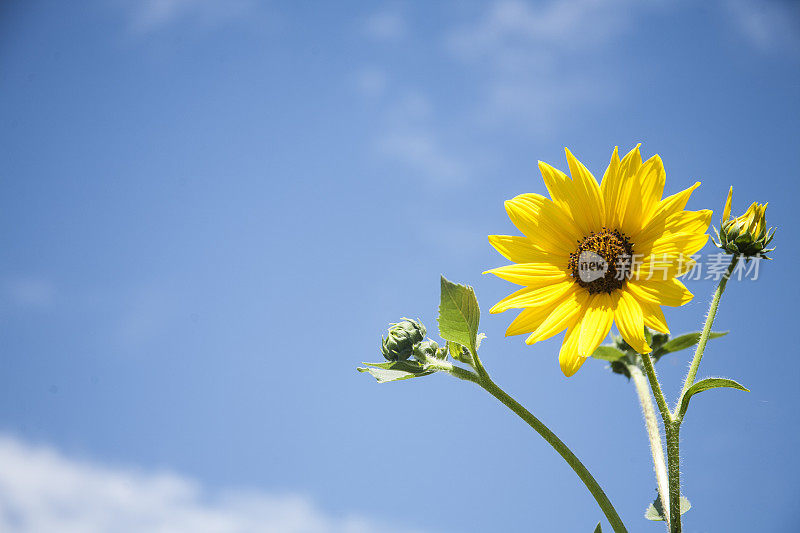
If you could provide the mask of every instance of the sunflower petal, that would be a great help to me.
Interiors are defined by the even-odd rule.
[[[559,363],[562,371],[566,377],[573,376],[588,358],[578,356],[578,348],[580,333],[580,324],[574,324],[567,329],[559,354]]]
[[[559,304],[556,299],[548,304],[535,307],[523,309],[511,323],[505,332],[505,336],[511,336],[526,333],[530,333],[537,329],[542,322],[555,308]]]
[[[516,227],[521,231],[538,247],[547,252],[567,258],[574,249],[580,233],[566,213],[550,200],[540,195],[530,193],[521,195],[505,202],[505,206],[509,217]]]
[[[537,247],[531,240],[523,236],[490,235],[488,238],[491,245],[502,255],[511,261],[517,263],[540,262],[551,256]]]
[[[590,357],[595,350],[607,336],[613,322],[613,304],[611,295],[604,293],[600,293],[591,296],[586,308],[586,311],[580,323],[580,329],[579,348],[578,355],[582,357]]]
[[[518,263],[485,271],[484,274],[489,273],[493,274],[500,278],[515,284],[531,287],[539,287],[566,280],[571,277],[564,268],[548,263],[535,263]]]
[[[516,291],[498,302],[490,309],[490,313],[494,314],[502,312],[509,309],[518,308],[526,308],[547,305],[551,302],[559,298],[567,291],[576,284],[571,280],[540,287],[531,288],[527,287]]]
[[[661,333],[669,334],[670,332],[661,307],[657,304],[641,300],[637,300],[643,312],[645,326]]]
[[[656,279],[646,280],[635,280],[631,279],[627,284],[627,290],[631,292],[639,301],[645,301],[657,304],[675,307],[684,305],[693,299],[693,295],[678,279],[673,278],[665,280]]]
[[[576,319],[583,311],[589,296],[578,284],[574,284],[574,290],[567,293],[561,298],[561,301],[526,340],[526,344],[532,344],[551,337],[562,331],[576,321]]]
[[[639,353],[650,353],[652,350],[645,339],[644,332],[644,321],[642,308],[634,297],[626,291],[619,291],[614,312],[614,319],[618,329],[624,340],[635,350]]]
[[[574,193],[579,203],[573,206],[573,217],[580,228],[587,234],[593,231],[599,231],[605,224],[605,207],[602,193],[596,179],[591,173],[569,150],[565,148],[566,155],[572,179]],[[583,224],[579,223],[579,218],[575,212],[581,212]]]

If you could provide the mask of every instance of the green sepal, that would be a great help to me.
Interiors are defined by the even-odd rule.
[[[647,520],[656,521],[665,521],[665,514],[660,497],[657,496],[653,502],[647,508],[644,516]],[[682,515],[691,509],[691,504],[687,498],[681,495],[680,500],[680,514]]]
[[[701,332],[693,332],[676,337],[665,342],[657,348],[655,346],[652,356],[656,361],[666,354],[686,349],[697,344],[700,340]],[[709,339],[719,338],[728,334],[727,330],[726,332],[710,332]]]
[[[605,345],[601,345],[592,353],[592,357],[594,358],[612,362],[620,359],[626,355],[626,353],[612,346]]]
[[[472,287],[453,283],[441,276],[441,297],[438,320],[440,336],[445,340],[457,343],[467,348],[473,353],[477,352],[478,340],[478,329],[480,317],[479,305]]]
[[[367,372],[377,379],[378,384],[392,381],[396,381],[429,375],[435,372],[434,370],[429,370],[423,365],[417,361],[406,360],[400,361],[381,363],[363,363],[367,367],[357,367],[358,372]]]
[[[599,521],[593,533],[602,533],[601,521],[600,523]]]
[[[678,417],[683,417],[688,407],[690,398],[695,394],[714,388],[719,388],[723,387],[750,392],[746,387],[733,380],[724,378],[707,378],[693,384],[686,392],[686,394],[682,397],[680,406],[678,412]]]

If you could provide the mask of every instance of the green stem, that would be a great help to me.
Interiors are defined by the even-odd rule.
[[[647,380],[638,364],[628,364],[627,366],[634,384],[642,410],[649,439],[650,448],[656,477],[658,492],[664,510],[669,509],[668,484],[668,477],[663,445],[654,407]],[[669,520],[667,515],[666,525],[669,529]],[[668,515],[668,511],[663,514]]]
[[[476,367],[480,375],[461,369],[469,375],[464,375],[460,372],[451,372],[454,376],[476,383],[520,417],[554,448],[569,465],[581,480],[595,499],[611,525],[615,533],[628,533],[621,519],[599,484],[575,454],[543,423],[529,411],[499,387],[489,376],[485,369],[481,365]],[[474,359],[479,362],[478,358],[473,354]],[[453,369],[459,368],[453,365]]]
[[[682,527],[681,522],[680,499],[680,464],[679,439],[680,421],[674,421],[669,424],[665,423],[665,428],[667,447],[669,478],[669,501],[670,533],[681,533]]]
[[[671,533],[682,533],[680,504],[680,427],[682,422],[681,407],[688,389],[693,385],[705,348],[707,344],[720,301],[728,281],[739,259],[737,255],[732,255],[730,263],[716,289],[687,375],[682,388],[681,394],[673,412],[669,410],[658,380],[652,361],[647,354],[641,355],[652,391],[661,412],[665,428],[667,450],[668,474],[669,510],[668,514]]]
[[[679,400],[675,410],[677,415],[679,409],[688,390],[693,384],[709,337],[721,297],[726,287],[727,282],[739,259],[738,255],[733,254],[727,270],[720,281],[713,296],[709,311],[687,375],[685,379]]]
[[[649,354],[641,354],[641,358],[654,396],[666,428],[673,420],[667,403],[656,374],[654,366]]]

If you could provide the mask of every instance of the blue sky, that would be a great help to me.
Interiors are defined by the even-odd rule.
[[[536,160],[565,169],[565,145],[600,177],[615,145],[663,156],[669,194],[702,180],[688,208],[712,208],[717,220],[729,185],[735,186],[734,213],[756,200],[769,201],[768,222],[779,228],[773,262],[763,266],[758,280],[730,284],[716,327],[732,334],[711,344],[699,374],[730,376],[753,392],[714,391],[696,399],[682,431],[685,491],[694,506],[685,519],[687,532],[792,531],[798,519],[798,348],[794,345],[797,239],[791,225],[799,193],[800,17],[796,4],[739,0],[705,2],[551,1],[333,3],[200,0],[106,1],[10,1],[0,7],[0,346],[0,525],[15,531],[53,530],[66,523],[58,509],[71,508],[73,525],[83,531],[153,530],[157,524],[178,530],[307,532],[384,531],[454,532],[591,531],[602,514],[571,472],[544,443],[485,393],[443,375],[380,386],[354,369],[361,360],[379,360],[378,340],[388,321],[418,315],[434,334],[439,276],[474,285],[484,309],[511,291],[511,285],[480,273],[505,261],[488,246],[487,234],[514,232],[501,202],[523,192],[545,193]],[[512,315],[483,315],[484,360],[495,379],[557,431],[598,477],[632,531],[662,531],[641,516],[656,492],[644,429],[632,386],[592,360],[573,378],[564,378],[555,359],[561,336],[531,347],[502,335]],[[666,314],[673,333],[699,329],[714,283],[688,281],[696,300]],[[667,394],[674,399],[689,359],[686,351],[658,363]]]

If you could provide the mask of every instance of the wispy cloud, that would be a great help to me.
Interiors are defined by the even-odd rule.
[[[131,4],[131,16],[130,29],[135,33],[150,33],[167,27],[179,21],[190,21],[204,25],[215,25],[243,15],[256,6],[253,0],[136,0]]]
[[[12,533],[56,532],[61,533],[113,533],[146,532],[241,533],[257,531],[271,533],[368,533],[375,532],[398,533],[410,531],[381,524],[359,515],[338,516],[324,511],[307,498],[298,495],[236,490],[215,491],[204,487],[196,481],[173,474],[148,472],[100,465],[89,461],[72,459],[52,448],[31,445],[13,437],[0,436],[0,530]]]
[[[795,53],[800,52],[800,5],[796,2],[781,2],[773,0],[727,0],[725,3],[735,25],[752,45],[762,51],[786,50]]]
[[[375,147],[380,154],[407,167],[415,174],[424,178],[430,183],[450,185],[468,179],[468,171],[460,158],[446,146],[435,125],[433,114],[433,107],[429,99],[419,92],[413,92],[396,98],[385,107],[383,119],[384,129],[376,139]]]
[[[405,37],[407,29],[406,20],[404,15],[400,10],[395,7],[387,7],[382,10],[374,13],[365,19],[364,30],[367,36],[379,41],[398,41]]]
[[[552,131],[554,118],[568,108],[573,110],[578,106],[602,102],[615,92],[611,78],[595,65],[595,58],[608,44],[616,41],[630,26],[641,5],[627,0],[556,0],[534,4],[517,0],[497,0],[488,6],[487,11],[476,21],[454,29],[446,38],[447,47],[454,56],[482,72],[487,117],[518,118],[545,131]]]

